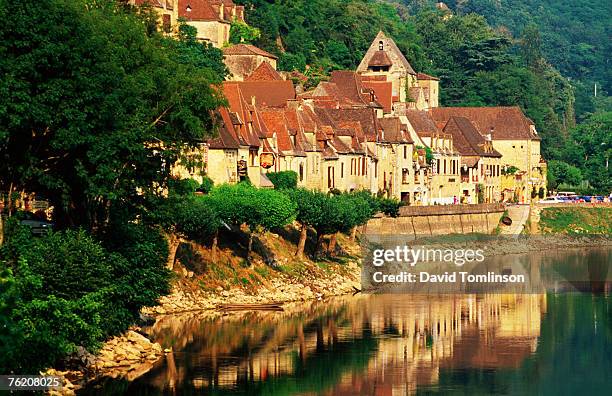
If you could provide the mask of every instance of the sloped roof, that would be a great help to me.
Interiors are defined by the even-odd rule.
[[[406,143],[408,144],[413,142],[409,135],[402,131],[406,129],[402,125],[399,117],[386,117],[378,120],[384,131],[384,135],[381,137],[381,141],[391,143]]]
[[[378,48],[380,41],[386,41],[388,44],[389,50],[392,51],[399,60],[402,66],[406,69],[407,73],[412,74],[416,74],[414,70],[399,48],[397,46],[393,39],[389,38],[380,30],[374,39],[371,44],[363,59],[358,67],[358,71],[365,71],[369,65],[370,59],[367,64],[365,63],[368,52],[370,54],[373,50],[377,51],[372,55],[372,58],[376,56],[378,51],[380,51]],[[385,53],[387,50],[383,50]]]
[[[384,50],[380,50],[375,52],[368,63],[368,67],[369,66],[386,67],[385,66],[389,67],[392,65],[392,61]]]
[[[250,104],[253,97],[257,106],[282,107],[286,105],[287,100],[295,99],[296,95],[292,82],[283,80],[276,80],[272,81],[253,81],[231,82],[228,83],[238,85],[245,99]]]
[[[218,10],[213,7],[213,3],[208,0],[178,0],[178,13],[180,17],[186,18],[187,20],[200,21],[221,21]],[[190,11],[186,11],[189,5]]]
[[[439,81],[439,78],[423,73],[419,72],[418,74],[417,72],[417,79],[420,80],[430,80]]]
[[[283,79],[279,73],[266,61],[264,61],[254,70],[252,74],[245,79],[245,81],[282,81]]]
[[[327,123],[335,125],[343,121],[356,121],[360,123],[362,130],[368,141],[375,141],[380,128],[375,112],[372,108],[355,108],[339,109],[317,108],[315,110],[317,114],[325,124],[327,118]]]
[[[441,132],[431,117],[428,112],[424,111],[414,110],[406,110],[405,115],[417,134],[421,136],[431,136],[437,134]]]
[[[531,126],[534,123],[526,117],[518,106],[511,107],[443,107],[433,108],[429,110],[432,117],[438,122],[447,122],[452,116],[464,117],[470,120],[477,128],[481,134],[487,134],[493,127],[492,140],[516,140],[529,139],[540,140],[539,136],[531,132]]]
[[[228,110],[225,108],[221,108],[215,113],[218,124],[218,137],[208,140],[209,147],[212,149],[238,149],[240,145],[236,132],[233,127],[232,123],[230,119]]]
[[[373,90],[376,96],[377,101],[381,104],[385,112],[391,112],[392,104],[392,82],[380,81],[363,81],[364,86]]]
[[[247,144],[253,147],[258,147],[260,144],[259,139],[261,132],[257,124],[252,122],[254,121],[253,114],[255,110],[251,111],[248,104],[245,99],[239,85],[231,82],[223,82],[223,93],[228,101],[229,109],[229,120],[234,126],[242,143]],[[251,124],[252,128],[249,128],[247,124]]]
[[[274,59],[279,59],[275,56],[255,46],[248,44],[236,44],[222,49],[224,55],[258,55]]]
[[[453,116],[449,120],[443,130],[446,133],[452,134],[453,138],[453,144],[456,150],[463,156],[501,157],[500,153],[493,149],[489,152],[485,151],[486,140],[471,122],[466,117],[457,117]]]

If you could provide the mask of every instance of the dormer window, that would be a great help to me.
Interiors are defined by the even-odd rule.
[[[379,41],[379,49],[380,51],[384,50],[384,46],[383,41]]]

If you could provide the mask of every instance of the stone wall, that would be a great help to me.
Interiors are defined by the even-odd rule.
[[[496,228],[505,209],[502,204],[479,204],[477,205],[418,206],[408,206],[400,208],[400,216],[396,218],[378,217],[370,220],[366,227],[366,234],[395,234],[421,236],[463,233],[478,233],[491,234]]]

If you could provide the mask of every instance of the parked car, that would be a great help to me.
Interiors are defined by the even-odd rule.
[[[562,199],[564,198],[560,197],[553,196],[551,197],[547,197],[542,199],[537,203],[544,204],[553,204],[566,203],[569,201]]]
[[[45,235],[51,231],[52,231],[54,224],[30,212],[22,212],[20,215],[21,219],[20,224],[27,226],[31,229],[32,235],[36,236],[40,236]]]

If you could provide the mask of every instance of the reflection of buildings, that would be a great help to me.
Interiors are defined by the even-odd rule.
[[[240,388],[257,384],[274,386],[290,377],[297,383],[295,391],[339,395],[369,394],[385,395],[414,393],[418,386],[437,385],[440,369],[516,367],[536,349],[541,317],[546,310],[546,295],[459,295],[447,296],[385,295],[341,300],[315,304],[296,312],[272,313],[260,312],[209,320],[198,318],[159,323],[154,331],[161,342],[171,341],[178,353],[162,368],[143,380],[176,389],[178,394],[182,388]],[[325,376],[338,375],[326,385],[313,373],[325,369]]]

